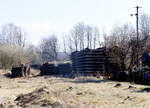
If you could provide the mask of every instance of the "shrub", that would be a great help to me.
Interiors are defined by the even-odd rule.
[[[20,64],[20,63],[24,63],[27,62],[27,57],[25,52],[23,48],[16,46],[8,44],[4,44],[0,46],[0,68],[4,69],[8,69],[12,67],[12,66],[16,66]]]

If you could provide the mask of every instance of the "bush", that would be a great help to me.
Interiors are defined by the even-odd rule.
[[[16,66],[22,63],[28,62],[27,61],[27,57],[25,52],[23,48],[16,46],[8,44],[4,44],[0,46],[0,68],[4,69],[8,69],[12,67],[12,66]]]

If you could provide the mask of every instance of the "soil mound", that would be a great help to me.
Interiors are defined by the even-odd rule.
[[[39,108],[44,108],[42,107],[51,108],[61,108],[62,104],[60,102],[56,101],[53,101],[55,100],[51,97],[53,96],[50,96],[50,92],[49,92],[48,88],[44,87],[37,89],[34,91],[30,93],[26,94],[22,94],[18,96],[15,100],[17,103],[17,105],[23,108],[32,108],[30,107],[34,108],[32,107]]]

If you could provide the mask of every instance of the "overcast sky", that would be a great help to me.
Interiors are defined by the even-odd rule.
[[[17,25],[22,27],[27,33],[28,37],[33,44],[37,45],[40,39],[41,38],[50,34],[58,34],[61,38],[61,34],[64,33],[69,32],[69,31],[75,24],[79,22],[83,22],[86,24],[94,25],[101,29],[105,29],[106,31],[110,31],[111,27],[128,22],[130,22],[134,23],[135,21],[135,17],[131,17],[130,14],[137,12],[136,11],[134,7],[137,5],[142,6],[141,12],[144,12],[150,15],[150,0],[0,0],[0,26],[1,26],[8,23],[13,23]]]

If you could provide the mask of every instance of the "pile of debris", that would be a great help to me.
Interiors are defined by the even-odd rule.
[[[14,66],[16,67],[13,66],[11,70],[11,77],[29,77],[30,73],[30,66],[26,66],[23,64],[19,65],[21,66]]]
[[[11,72],[11,76],[14,77],[22,77],[23,76],[22,73],[22,67],[12,67]]]

